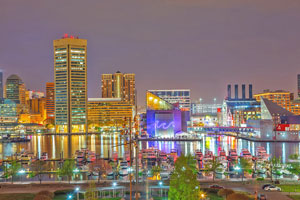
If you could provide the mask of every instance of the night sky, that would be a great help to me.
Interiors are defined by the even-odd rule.
[[[29,89],[45,91],[45,82],[53,81],[53,53],[52,40],[61,38],[64,33],[69,33],[88,40],[88,89],[89,97],[100,97],[101,73],[113,73],[118,70],[129,73],[136,73],[136,82],[140,104],[144,104],[145,90],[154,89],[191,88],[193,99],[203,98],[208,104],[215,97],[220,101],[225,95],[227,83],[253,83],[254,92],[259,92],[265,89],[283,89],[296,92],[296,74],[300,72],[300,0],[140,0],[50,0],[46,1],[36,0],[0,0],[0,67],[5,72],[5,80],[8,75],[15,73],[21,77]]]

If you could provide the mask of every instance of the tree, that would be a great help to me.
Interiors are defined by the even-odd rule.
[[[231,189],[222,189],[218,191],[218,196],[221,196],[227,198],[227,196],[228,196],[233,193],[235,192]]]
[[[289,172],[290,172],[295,175],[299,176],[300,172],[300,163],[298,162],[291,162],[290,164],[289,162],[289,167],[287,168]]]
[[[298,154],[291,154],[290,156],[289,154],[289,159],[292,160],[298,160],[299,156]]]
[[[245,172],[250,174],[251,172],[252,174],[252,165],[251,161],[242,157],[240,159],[240,164],[239,162],[242,172],[242,182],[243,180],[243,179]]]
[[[10,166],[7,166],[7,164],[5,165],[4,176],[7,178],[11,177],[11,183],[13,183],[13,179],[17,174],[18,172],[21,168],[21,163],[17,162],[16,160],[12,160]]]
[[[190,165],[189,164],[191,161],[189,156],[187,156],[181,155],[176,161],[174,171],[170,179],[170,188],[169,192],[168,199],[173,200],[184,200],[199,199],[200,197],[200,185],[198,181],[197,182],[197,177],[196,173],[194,173]]]
[[[280,173],[280,171],[279,171],[281,168],[281,159],[279,156],[278,158],[275,156],[273,156],[269,162],[268,160],[270,174],[272,183],[273,181],[273,175],[274,171],[278,176]]]
[[[86,197],[83,199],[90,200],[96,200],[98,199],[96,186],[94,182],[92,182],[94,181],[90,182],[89,187],[87,189],[84,197]]]
[[[37,160],[35,161],[30,164],[31,172],[31,176],[33,177],[37,176],[40,182],[40,185],[42,181],[42,177],[45,171],[47,171],[49,168],[49,166],[47,162],[43,160]]]
[[[58,170],[58,175],[64,177],[62,176],[67,176],[68,178],[69,183],[70,183],[72,175],[73,175],[73,171],[75,168],[75,161],[72,159],[66,159],[63,163],[62,167]]]
[[[213,157],[213,160],[209,160],[207,164],[205,165],[204,170],[207,172],[212,172],[213,174],[213,182],[215,181],[215,177],[217,169],[221,166],[222,166],[222,163],[217,159],[215,158],[217,157]]]

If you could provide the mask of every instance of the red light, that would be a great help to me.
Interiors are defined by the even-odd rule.
[[[64,38],[68,38],[68,34],[66,32],[64,35]]]
[[[220,113],[221,112],[221,108],[217,108],[217,112]]]

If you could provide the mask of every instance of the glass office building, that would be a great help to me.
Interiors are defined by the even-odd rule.
[[[87,64],[86,60],[87,56],[87,40],[75,38],[72,36],[65,35],[62,39],[54,40],[53,44],[54,46],[54,71],[55,81],[54,79],[55,87],[55,117],[56,133],[83,133],[86,131],[87,123]]]

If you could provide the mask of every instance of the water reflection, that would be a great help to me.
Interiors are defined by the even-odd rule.
[[[111,157],[115,151],[119,157],[123,157],[124,153],[128,150],[128,145],[120,145],[124,143],[124,139],[115,135],[92,135],[84,136],[86,135],[60,136],[47,136],[35,135],[31,137],[31,141],[27,143],[0,143],[0,159],[10,156],[15,153],[19,153],[23,151],[33,152],[36,156],[40,157],[43,152],[47,152],[49,158],[56,159],[63,157],[65,158],[69,157],[73,157],[78,149],[87,148],[96,152],[96,154],[103,158]],[[300,143],[263,143],[247,141],[241,139],[237,140],[233,137],[226,136],[222,137],[211,137],[205,136],[202,141],[192,142],[140,142],[139,147],[140,149],[153,147],[158,148],[166,153],[170,153],[172,149],[176,149],[178,154],[194,154],[196,149],[201,149],[203,153],[207,150],[211,151],[217,156],[221,150],[223,150],[228,153],[231,149],[237,149],[237,153],[240,155],[242,149],[245,148],[249,150],[253,156],[255,154],[256,148],[262,145],[271,156],[281,157],[284,163],[286,162],[290,154],[299,154]]]

